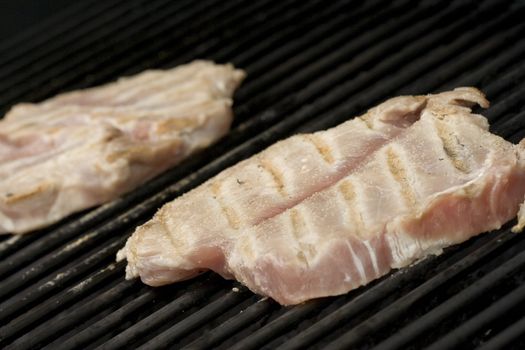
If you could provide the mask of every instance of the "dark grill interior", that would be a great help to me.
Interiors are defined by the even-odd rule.
[[[235,97],[236,121],[230,134],[218,144],[122,198],[101,207],[77,214],[50,228],[23,237],[0,237],[0,348],[17,349],[48,347],[53,349],[157,347],[242,349],[369,348],[380,349],[523,348],[525,329],[525,236],[510,233],[510,225],[447,250],[443,253],[342,296],[316,300],[294,307],[281,307],[211,273],[187,282],[161,288],[150,288],[136,281],[124,281],[124,264],[114,262],[115,254],[136,226],[151,217],[157,208],[226,168],[295,132],[309,132],[333,126],[361,113],[378,102],[395,95],[432,92],[472,84],[486,92],[493,106],[483,114],[489,118],[493,132],[515,143],[525,136],[525,59],[525,4],[521,1],[441,1],[247,1],[92,0],[80,2],[0,46],[0,97],[2,113],[16,102],[42,100],[60,92],[100,84],[150,68],[171,67],[200,57],[233,64],[248,71],[248,78]]]

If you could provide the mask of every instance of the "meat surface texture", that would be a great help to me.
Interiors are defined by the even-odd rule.
[[[134,188],[178,163],[192,153],[209,145],[228,132],[232,119],[232,94],[244,78],[244,72],[229,65],[217,65],[211,62],[196,61],[170,70],[152,70],[99,87],[62,94],[38,104],[20,104],[11,109],[0,123],[0,233],[24,233],[53,223],[74,212],[109,201]]]
[[[224,171],[200,186],[161,208],[153,218],[135,231],[116,258],[128,260],[127,278],[140,277],[147,285],[158,286],[190,278],[210,269],[227,278],[237,279],[255,292],[272,298],[282,304],[296,304],[313,298],[342,294],[387,274],[391,269],[404,267],[430,254],[439,254],[444,247],[462,242],[477,234],[495,229],[515,217],[525,193],[525,145],[514,145],[488,131],[488,122],[484,117],[470,112],[474,104],[487,108],[488,103],[483,94],[475,88],[458,88],[452,91],[426,96],[408,96],[393,98],[371,109],[364,115],[325,131],[291,137]]]

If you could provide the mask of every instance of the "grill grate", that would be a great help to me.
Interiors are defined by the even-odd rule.
[[[208,272],[197,279],[157,289],[123,279],[124,264],[114,262],[114,255],[136,225],[145,221],[164,203],[197,186],[215,174],[290,134],[318,130],[333,126],[391,96],[444,90],[461,85],[476,85],[486,92],[493,106],[484,113],[490,120],[492,131],[516,143],[525,135],[525,111],[520,104],[525,94],[525,41],[524,6],[523,2],[475,1],[378,1],[344,0],[331,2],[290,0],[234,1],[109,0],[81,2],[0,46],[0,108],[3,112],[16,102],[41,100],[59,92],[98,84],[152,67],[170,67],[199,57],[231,62],[248,71],[248,78],[236,95],[236,119],[232,132],[216,145],[120,199],[73,216],[37,234],[19,237],[0,237],[0,347],[16,349],[44,347],[56,349],[99,348],[105,349],[166,347],[243,349],[364,348],[384,349],[478,347],[489,349],[522,347],[525,322],[522,310],[525,305],[525,239],[508,231],[510,226],[447,249],[445,254],[431,258],[340,297],[326,298],[287,308],[252,294],[246,288]]]

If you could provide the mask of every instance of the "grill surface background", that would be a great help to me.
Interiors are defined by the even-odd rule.
[[[61,13],[0,46],[0,109],[4,112],[16,102],[41,100],[63,91],[96,85],[149,68],[171,67],[201,57],[232,63],[248,71],[248,78],[235,96],[236,119],[231,133],[218,144],[122,198],[101,207],[78,214],[38,233],[20,237],[0,236],[0,347],[16,349],[44,347],[56,349],[142,347],[235,348],[302,349],[306,347],[399,349],[414,348],[447,349],[454,346],[494,348],[524,347],[525,317],[525,236],[511,234],[508,225],[501,230],[485,234],[403,270],[343,296],[316,300],[294,307],[282,308],[270,300],[253,295],[242,286],[209,273],[190,281],[156,289],[123,278],[125,264],[113,262],[115,254],[136,226],[151,217],[157,208],[240,160],[293,133],[314,131],[335,125],[389,97],[401,94],[425,93],[473,84],[486,92],[493,106],[483,113],[490,119],[492,131],[515,143],[525,136],[525,59],[524,2],[474,1],[450,2],[426,1],[285,1],[152,0],[91,0],[72,5]]]

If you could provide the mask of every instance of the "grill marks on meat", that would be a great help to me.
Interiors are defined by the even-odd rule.
[[[63,94],[38,104],[18,104],[0,122],[0,229],[0,233],[22,233],[51,224],[72,213],[113,199],[173,166],[192,153],[209,145],[227,132],[232,121],[231,100],[233,93],[244,77],[244,72],[235,69],[230,65],[216,65],[210,62],[197,61],[166,71],[148,71],[104,86]]]
[[[328,130],[308,135],[297,135],[273,145],[266,150],[224,171],[208,182],[161,208],[152,220],[137,229],[117,257],[128,259],[127,278],[139,276],[146,283],[155,286],[193,277],[205,269],[212,269],[225,277],[239,280],[255,292],[272,297],[282,304],[295,304],[313,298],[344,293],[383,275],[392,269],[406,266],[427,255],[440,253],[443,247],[458,243],[487,230],[496,229],[515,216],[525,192],[525,163],[520,156],[522,149],[490,133],[486,119],[470,112],[474,103],[486,108],[489,104],[477,89],[459,88],[436,95],[394,98],[370,110],[365,115]]]

